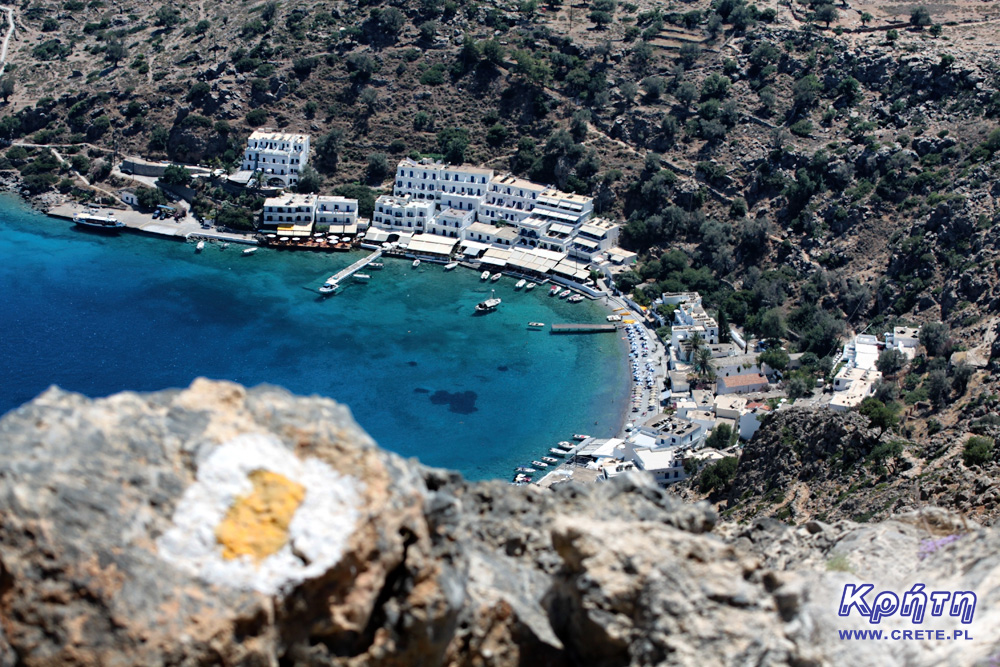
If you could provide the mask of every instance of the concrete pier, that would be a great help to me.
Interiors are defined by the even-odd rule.
[[[616,325],[612,324],[551,324],[552,333],[590,333],[613,332],[617,330]]]
[[[184,240],[193,237],[253,245],[257,244],[254,235],[230,232],[223,232],[212,229],[203,229],[198,222],[189,216],[179,221],[154,219],[151,214],[128,209],[97,207],[103,211],[113,212],[115,217],[125,224],[126,228],[145,233]],[[47,213],[50,217],[72,220],[75,214],[91,207],[73,203],[66,203],[52,207]]]

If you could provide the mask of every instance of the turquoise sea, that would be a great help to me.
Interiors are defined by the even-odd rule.
[[[299,394],[320,394],[348,404],[358,422],[384,447],[430,465],[455,468],[471,479],[510,477],[513,466],[546,454],[549,447],[577,432],[608,436],[617,432],[628,396],[627,348],[617,335],[557,335],[527,329],[527,322],[604,322],[603,305],[587,301],[575,305],[548,296],[545,288],[516,292],[511,277],[489,286],[464,267],[446,274],[440,265],[388,259],[367,285],[352,284],[330,298],[320,299],[316,290],[328,276],[363,256],[359,253],[328,254],[265,250],[244,258],[235,245],[224,251],[211,244],[199,255],[191,244],[127,233],[105,237],[34,212],[13,196],[0,196],[0,414],[13,409],[53,384],[94,397],[126,390],[146,391],[186,386],[198,375],[248,384],[274,383]],[[474,317],[473,306],[488,296],[491,286],[504,301],[496,313]]]

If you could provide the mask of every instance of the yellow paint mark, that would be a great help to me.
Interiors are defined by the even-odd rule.
[[[216,540],[223,548],[223,557],[228,560],[246,556],[259,561],[279,551],[287,542],[289,525],[295,512],[301,504],[305,496],[305,487],[277,473],[266,470],[255,470],[248,475],[254,490],[248,495],[238,498],[229,509],[225,517],[215,529]]]

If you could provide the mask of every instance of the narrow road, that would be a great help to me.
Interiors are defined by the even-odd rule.
[[[14,10],[10,7],[0,6],[0,10],[6,12],[8,27],[3,40],[2,47],[0,47],[0,75],[2,75],[5,69],[7,57],[9,42],[14,32]]]

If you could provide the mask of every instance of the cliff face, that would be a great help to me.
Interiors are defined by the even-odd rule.
[[[453,473],[421,467],[377,448],[342,406],[321,398],[295,398],[283,390],[198,381],[186,390],[143,395],[126,393],[95,401],[54,389],[0,420],[0,666],[61,664],[398,665],[847,664],[970,664],[998,653],[994,632],[1000,613],[998,534],[939,511],[907,515],[876,525],[811,522],[795,529],[777,522],[720,525],[709,506],[681,503],[638,475],[604,485],[514,488],[502,483],[467,483]],[[844,583],[869,583],[901,591],[919,581],[930,590],[973,590],[980,596],[974,620],[967,626],[950,617],[929,619],[923,627],[967,629],[973,640],[949,642],[839,641],[837,629],[876,627],[858,615],[836,616]],[[878,627],[912,628],[896,615]],[[935,549],[920,541],[958,535]]]

